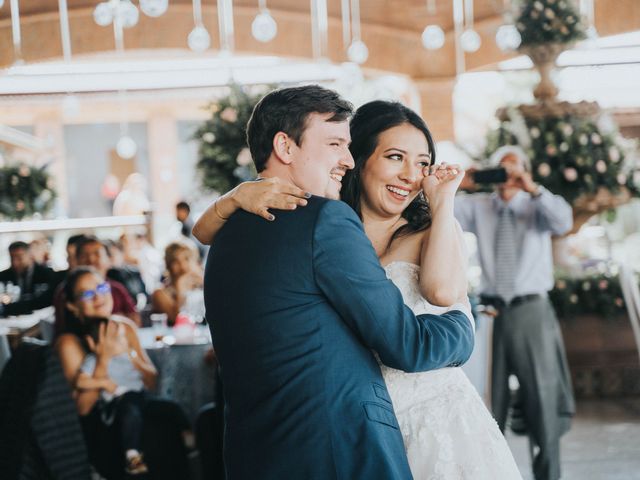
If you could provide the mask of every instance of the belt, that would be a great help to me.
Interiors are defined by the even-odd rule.
[[[537,300],[543,296],[540,294],[528,294],[526,295],[516,296],[508,304],[503,298],[496,296],[492,296],[480,295],[480,304],[495,306],[494,307],[499,309],[507,307],[514,307],[530,301]]]

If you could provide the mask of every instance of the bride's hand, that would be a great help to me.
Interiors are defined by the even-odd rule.
[[[441,163],[441,164],[428,167],[425,167],[423,171],[424,177],[422,181],[422,187],[424,195],[432,202],[440,196],[449,195],[454,196],[461,182],[465,175],[465,171],[457,164],[451,164]]]
[[[269,209],[289,210],[293,210],[300,206],[307,206],[307,199],[311,196],[303,190],[295,186],[274,177],[275,178],[266,178],[261,180],[245,182],[237,186],[231,194],[231,197],[237,207],[260,216],[271,221],[276,218],[269,211]]]

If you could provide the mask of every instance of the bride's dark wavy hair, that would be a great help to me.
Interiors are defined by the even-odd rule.
[[[360,204],[363,189],[362,180],[362,172],[368,160],[372,155],[377,147],[380,134],[389,129],[404,124],[409,124],[421,131],[425,135],[431,156],[431,165],[435,164],[435,145],[431,133],[422,118],[412,110],[397,102],[379,101],[372,101],[358,108],[350,123],[351,144],[350,150],[355,162],[354,168],[347,172],[343,180],[343,187],[341,191],[341,199],[354,209],[358,216],[362,219]],[[393,233],[389,243],[399,237],[426,230],[431,224],[431,214],[429,206],[421,191],[401,214],[408,223],[400,227]]]

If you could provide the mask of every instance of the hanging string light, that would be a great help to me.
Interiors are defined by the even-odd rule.
[[[347,55],[350,61],[359,64],[366,62],[369,53],[366,44],[361,39],[361,29],[359,0],[351,0],[351,16],[352,22],[351,26],[352,34],[352,41],[347,51]]]
[[[503,9],[503,14],[504,24],[497,29],[496,36],[496,43],[501,50],[506,52],[515,50],[521,45],[521,36],[514,23],[513,13],[508,0],[504,0]]]
[[[64,62],[71,63],[71,45],[67,0],[58,0],[61,38],[61,39]],[[62,102],[62,110],[65,116],[72,117],[76,116],[79,112],[79,101],[78,97],[68,90]]]
[[[20,22],[19,7],[18,0],[10,0],[11,16],[12,36],[14,51],[14,65],[20,65],[24,63],[22,56],[21,43],[21,35]]]
[[[466,22],[466,27],[460,38],[460,43],[464,51],[470,53],[476,52],[481,47],[481,36],[473,29],[473,18],[474,14],[473,9],[473,0],[464,0],[464,14]]]
[[[586,18],[588,26],[586,31],[587,39],[592,42],[596,40],[599,36],[597,30],[595,26],[595,0],[580,0],[580,12],[582,16]]]
[[[107,26],[113,23],[117,17],[122,25],[123,28],[130,28],[136,25],[139,19],[139,12],[137,7],[129,0],[110,0],[99,3],[95,8],[93,13],[94,21],[100,26]]]
[[[120,135],[119,139],[116,145],[116,152],[122,158],[127,160],[133,158],[137,152],[137,146],[133,138],[129,135],[128,112],[128,107],[125,89],[119,89],[118,93],[118,97],[121,110]],[[120,55],[124,55],[124,38],[123,31],[126,20],[123,15],[117,14],[118,10],[115,10],[116,14],[113,17],[113,27],[116,52]]]
[[[266,5],[266,0],[259,0],[259,12],[253,20],[251,28],[253,37],[257,40],[263,43],[267,43],[274,39],[277,34],[277,24],[271,15]]]
[[[431,24],[426,26],[422,34],[422,45],[428,50],[437,50],[443,47],[445,40],[445,34],[442,28],[436,24]],[[427,0],[427,11],[430,16],[436,16],[436,7],[435,0]]]
[[[234,35],[233,12],[232,0],[217,0],[218,15],[220,42],[220,47],[221,53],[228,54],[234,51]]]
[[[456,75],[458,76],[464,73],[465,69],[465,58],[461,43],[461,38],[464,28],[464,13],[463,0],[453,0],[453,16],[455,47],[455,55]]]
[[[349,47],[351,40],[350,12],[350,0],[341,0],[341,12],[342,16],[343,36],[343,46],[345,50]]]
[[[140,8],[145,15],[152,17],[158,17],[165,13],[168,9],[168,0],[140,0]]]
[[[201,0],[193,0],[192,3],[194,22],[194,27],[188,36],[188,45],[191,50],[197,52],[203,52],[209,48],[211,41],[210,36],[202,21]]]
[[[310,8],[311,8],[312,43],[313,57],[317,59],[323,58],[323,54],[328,51],[328,19],[327,0],[311,0]]]

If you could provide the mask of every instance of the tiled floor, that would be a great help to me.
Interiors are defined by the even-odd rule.
[[[577,404],[577,413],[570,431],[562,439],[561,449],[562,469],[562,480],[640,480],[640,398],[624,398],[614,400],[582,401]],[[528,442],[525,438],[508,434],[507,439],[525,480],[533,480],[530,465]]]

